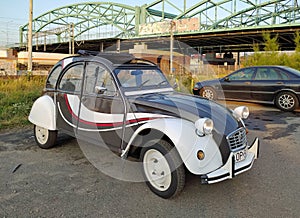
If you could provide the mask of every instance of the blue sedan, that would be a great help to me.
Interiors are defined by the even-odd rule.
[[[260,103],[273,103],[280,109],[284,111],[292,111],[299,107],[300,93],[300,71],[286,66],[256,66],[252,67],[247,67],[238,70],[221,79],[209,80],[196,83],[193,90],[193,93],[212,100],[221,99],[245,101]]]

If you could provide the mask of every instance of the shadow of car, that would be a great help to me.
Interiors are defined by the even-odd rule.
[[[202,96],[211,100],[221,99],[246,101],[260,103],[271,103],[276,105],[281,111],[293,111],[299,106],[300,92],[300,71],[286,66],[254,66],[240,69],[230,74],[224,78],[204,81],[196,83],[193,89],[193,94]]]

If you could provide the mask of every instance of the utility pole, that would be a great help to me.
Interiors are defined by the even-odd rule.
[[[170,64],[169,68],[170,66],[170,72],[172,78],[173,76],[173,55],[174,37],[173,28],[175,24],[176,23],[172,20],[171,19],[170,26]]]
[[[32,72],[32,28],[33,12],[33,0],[29,0],[29,17],[28,34],[28,74],[31,74]]]
[[[69,24],[69,28],[68,33],[69,31],[69,54],[74,54],[75,50],[74,34],[74,23],[70,23],[72,24]]]

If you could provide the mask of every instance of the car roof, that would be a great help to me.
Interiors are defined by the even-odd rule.
[[[79,50],[78,53],[80,57],[89,57],[98,58],[103,60],[104,59],[108,61],[113,65],[115,66],[116,65],[120,66],[120,65],[124,66],[137,65],[149,65],[156,66],[153,62],[143,59],[137,58],[133,55],[128,53],[107,53],[95,51],[83,50]]]
[[[277,68],[282,69],[289,74],[293,74],[292,75],[299,78],[300,76],[300,71],[291,67],[282,65],[261,65],[257,66],[249,66],[242,68],[241,68],[238,70],[253,68]],[[237,72],[235,71],[231,73]]]
[[[285,68],[285,66],[277,65],[261,65],[257,66],[248,66],[243,68],[263,68],[264,67],[271,68],[275,67],[275,68],[279,67],[277,68]]]

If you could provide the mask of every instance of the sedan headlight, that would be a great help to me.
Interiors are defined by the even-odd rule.
[[[196,90],[199,90],[201,88],[199,83],[196,83],[194,86],[195,91]]]
[[[213,121],[211,119],[207,118],[202,118],[198,119],[195,123],[195,126],[197,135],[202,136],[209,134],[211,134],[213,130]]]
[[[248,107],[244,106],[240,106],[236,108],[233,111],[233,115],[236,119],[240,120],[238,119],[247,119],[249,115],[249,111]]]

